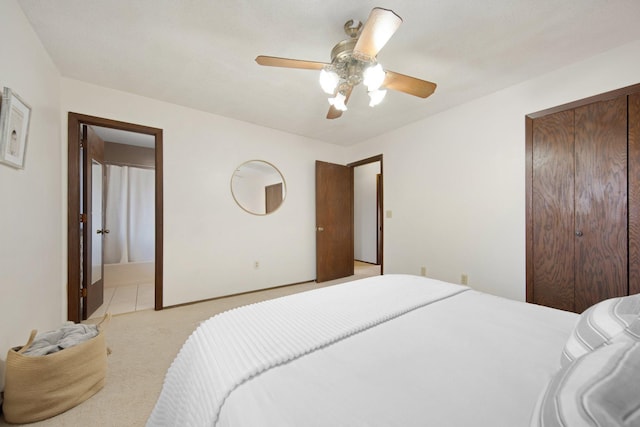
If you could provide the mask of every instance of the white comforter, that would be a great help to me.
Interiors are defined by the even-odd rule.
[[[216,316],[201,325],[187,341],[167,374],[162,393],[147,425],[196,426],[478,426],[509,426],[526,425],[537,396],[548,378],[558,366],[561,349],[575,319],[573,314],[510,301],[469,290],[465,287],[413,276],[386,275],[304,293],[241,308]]]

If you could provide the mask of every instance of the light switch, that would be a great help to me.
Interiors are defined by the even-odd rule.
[[[386,218],[392,218],[392,212],[391,210],[387,210],[386,213]]]

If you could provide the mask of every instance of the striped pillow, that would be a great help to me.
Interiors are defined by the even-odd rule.
[[[563,350],[560,364],[564,367],[574,360],[599,347],[610,342],[610,340],[630,326],[640,316],[640,294],[628,296],[613,298],[599,302],[586,310],[581,314]]]
[[[619,343],[604,346],[578,359],[566,367],[562,368],[550,381],[534,412],[531,422],[532,427],[600,426],[640,426],[640,394],[637,390],[640,383],[640,343],[633,344]]]

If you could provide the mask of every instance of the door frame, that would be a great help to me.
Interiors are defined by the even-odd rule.
[[[79,223],[81,210],[80,201],[80,129],[82,125],[97,126],[145,134],[154,136],[155,142],[155,265],[154,306],[155,310],[163,310],[163,152],[162,148],[163,138],[163,129],[156,128],[87,115],[68,112],[68,162],[67,169],[68,191],[67,234],[67,316],[69,321],[80,322],[82,317],[81,304],[82,295],[81,290],[80,235]]]
[[[347,164],[348,167],[353,168],[360,166],[366,165],[371,163],[380,162],[380,173],[379,187],[377,190],[377,224],[379,224],[379,229],[376,234],[377,242],[376,246],[377,250],[377,259],[380,266],[380,275],[384,274],[384,258],[383,254],[384,230],[384,219],[382,213],[384,212],[383,205],[383,184],[384,180],[383,165],[383,155],[379,154],[371,157]]]

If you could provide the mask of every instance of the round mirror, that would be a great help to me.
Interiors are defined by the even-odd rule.
[[[283,176],[275,166],[265,161],[259,160],[251,160],[240,165],[233,174],[231,180],[231,189],[232,195],[237,204],[244,210],[252,214],[259,215],[266,215],[271,213],[278,209],[284,201],[286,194],[286,188]]]

